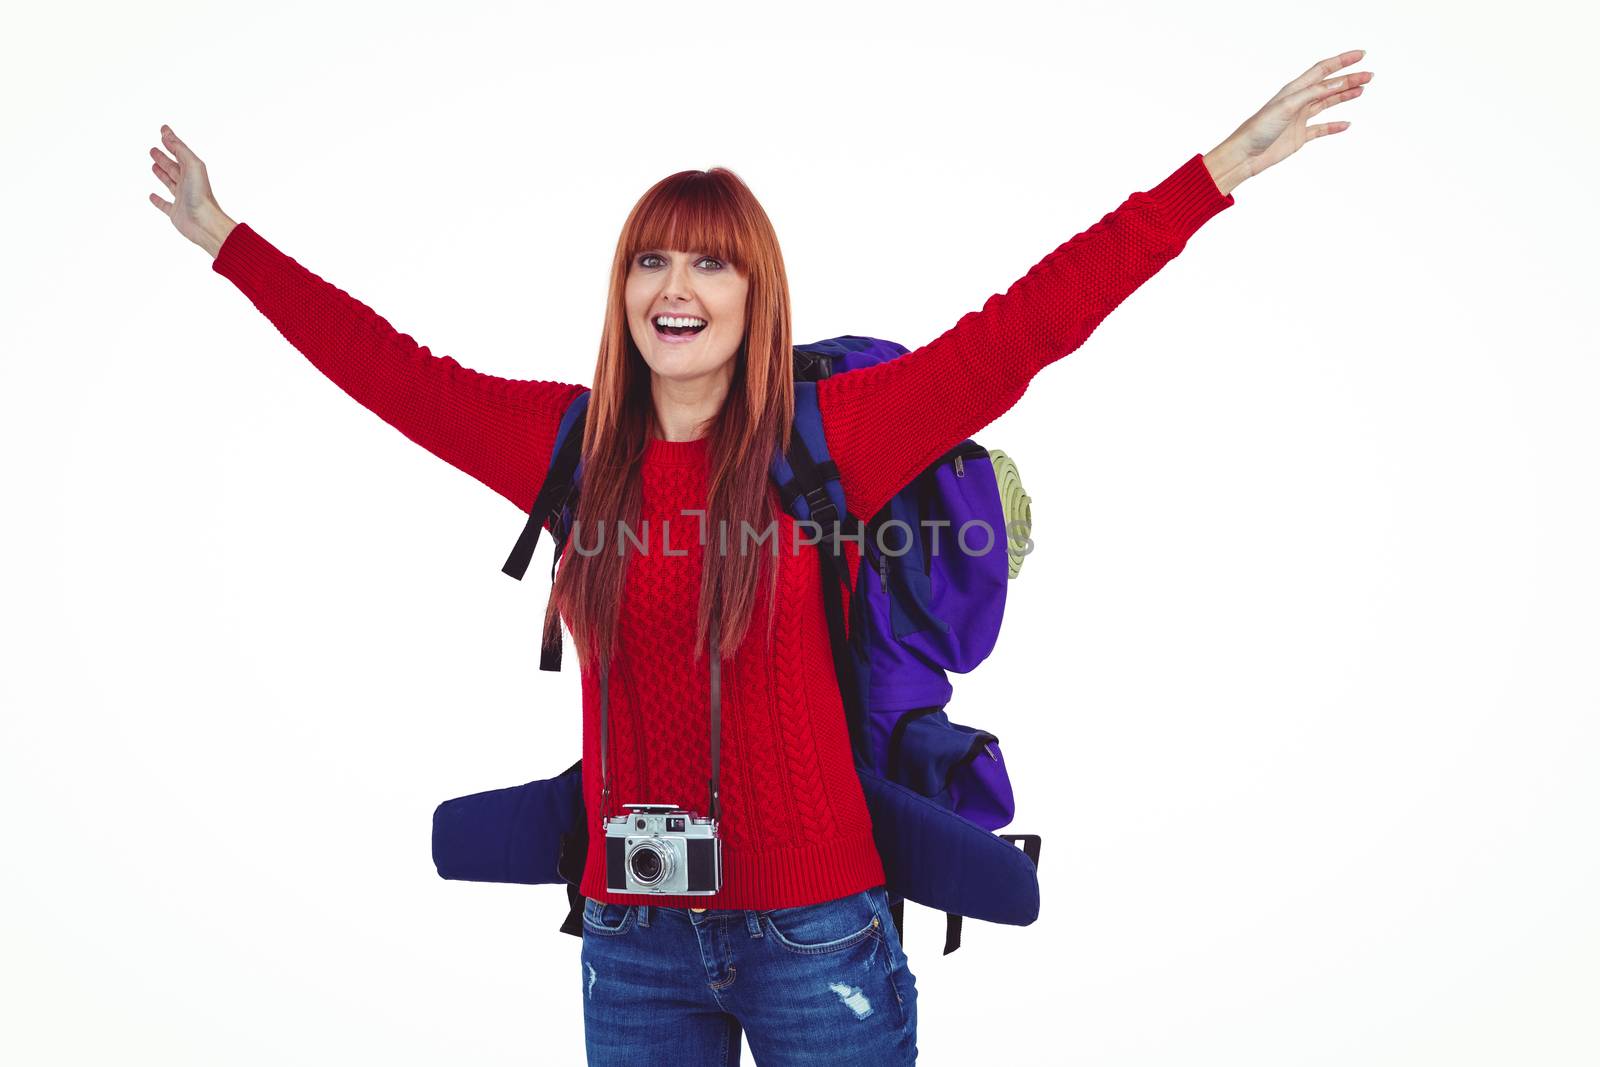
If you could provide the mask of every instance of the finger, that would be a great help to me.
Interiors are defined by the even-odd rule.
[[[1280,104],[1292,112],[1296,112],[1313,102],[1347,90],[1352,87],[1352,80],[1359,77],[1364,81],[1370,80],[1371,75],[1368,71],[1312,84],[1283,99]]]
[[[149,194],[150,201],[159,209],[170,216],[172,207],[172,203],[159,198],[155,193]]]
[[[1338,133],[1348,129],[1351,123],[1347,121],[1318,124],[1307,127],[1305,132],[1307,141],[1326,135]]]
[[[164,154],[153,148],[150,153],[155,160],[155,168],[166,178],[176,181],[181,175],[181,170],[177,164]]]
[[[177,158],[187,163],[191,161],[198,163],[198,158],[186,144],[167,126],[163,125],[162,129],[163,141]]]
[[[1358,86],[1330,97],[1314,101],[1307,107],[1305,117],[1308,118],[1333,105],[1360,96],[1364,87]]]
[[[165,173],[159,165],[152,165],[152,169],[167,188],[169,192],[176,193],[176,181],[171,177]]]
[[[1285,95],[1295,93],[1318,81],[1355,62],[1365,55],[1365,49],[1359,49],[1344,52],[1336,56],[1319,61],[1298,77],[1285,85],[1279,95]]]

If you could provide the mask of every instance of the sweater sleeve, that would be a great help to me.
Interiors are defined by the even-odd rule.
[[[213,270],[232,281],[308,361],[349,395],[414,442],[503,495],[524,512],[530,510],[545,473],[565,405],[585,387],[546,381],[498,378],[465,368],[448,356],[436,356],[352,296],[309,271],[242,222],[230,231],[213,261]]]
[[[866,521],[934,460],[1012,408],[1038,370],[1074,351],[1115,307],[1182,250],[1190,236],[1208,219],[1235,202],[1232,195],[1222,196],[1198,152],[1148,192],[1135,192],[1110,213],[1048,254],[1003,294],[991,295],[981,311],[965,313],[951,329],[922,347],[894,359],[822,380],[817,389],[825,434],[851,513]]]

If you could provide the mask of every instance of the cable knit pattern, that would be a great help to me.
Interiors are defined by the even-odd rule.
[[[593,842],[579,891],[605,902],[762,909],[818,903],[884,883],[884,873],[853,761],[830,649],[814,545],[791,553],[793,520],[780,517],[778,610],[773,648],[765,646],[766,586],[748,637],[723,668],[722,783],[725,883],[716,897],[641,896],[606,892],[599,820],[629,802],[673,802],[704,811],[709,773],[708,670],[690,655],[701,569],[698,518],[685,512],[706,506],[708,441],[649,441],[642,465],[646,551],[633,553],[627,576],[617,658],[611,668],[610,811],[600,812],[598,677],[587,670],[582,676],[584,791]],[[1180,251],[1204,221],[1228,206],[1197,153],[1149,192],[1135,192],[1117,209],[1049,254],[1020,280],[930,343],[896,360],[819,383],[824,429],[853,513],[866,519],[939,455],[1011,408],[1040,369],[1078,347],[1108,313]],[[583,386],[491,377],[432,354],[349,294],[313,274],[240,223],[223,243],[212,268],[235,283],[297,349],[352,397],[405,435],[528,511],[542,481],[562,411]],[[529,607],[535,631],[543,599]]]

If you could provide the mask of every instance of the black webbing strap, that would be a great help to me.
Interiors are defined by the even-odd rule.
[[[567,435],[553,457],[542,484],[529,511],[527,520],[502,568],[503,572],[520,581],[524,577],[535,551],[543,525],[549,520],[555,546],[551,563],[552,595],[555,571],[569,532],[563,520],[563,513],[568,505],[574,503],[577,468],[581,455],[587,409],[568,428]],[[551,643],[541,643],[540,670],[560,671],[562,638],[558,623]]]
[[[561,932],[582,937],[582,915],[584,899],[579,891],[585,865],[588,843],[587,818],[580,818],[574,830],[561,835],[557,863],[557,873],[567,883],[568,913],[560,928]],[[581,758],[562,775],[569,774],[581,766]]]
[[[544,481],[529,512],[528,519],[502,569],[507,574],[518,580],[522,579],[532,559],[544,521],[566,501],[582,448],[583,424],[577,420],[569,429],[567,437],[551,462]]]
[[[795,478],[785,485],[793,485],[796,491],[788,497],[789,502],[803,495],[808,504],[808,519],[823,528],[823,542],[836,549],[836,533],[829,532],[841,521],[860,522],[847,513],[840,515],[827,491],[827,483],[839,477],[838,469],[831,459],[820,464],[813,458],[802,436],[796,432],[792,438],[787,458]]]
[[[552,532],[553,547],[550,574],[550,591],[547,598],[547,618],[549,611],[549,605],[554,602],[555,590],[554,586],[557,567],[561,559],[570,531],[563,518],[563,512],[569,502],[575,503],[576,486],[569,488],[566,498],[561,505],[557,506],[552,516],[553,527]],[[559,622],[551,634],[549,643],[541,642],[540,670],[557,672],[561,670],[563,639]]]
[[[819,499],[831,508],[831,502],[826,495],[825,482],[839,479],[839,470],[833,460],[829,459],[820,463],[811,463],[809,477],[803,481],[801,477],[795,476],[779,484],[776,488],[787,510],[793,513],[793,503],[807,490],[814,491],[820,488],[821,492]],[[812,497],[808,491],[807,498],[809,503]],[[813,508],[813,519],[816,508]],[[791,469],[795,465],[791,461]]]
[[[709,619],[708,652],[710,663],[709,697],[710,709],[710,753],[709,802],[708,813],[713,820],[721,821],[721,814],[719,781],[720,759],[720,678],[721,654],[719,646],[718,608],[717,599],[713,597]]]
[[[795,379],[803,381],[817,381],[830,376],[832,369],[832,357],[825,355],[796,349],[794,353]]]
[[[947,955],[958,949],[961,943],[962,916],[958,914],[947,913],[946,937],[942,955]]]
[[[857,684],[856,664],[849,648],[838,585],[849,594],[849,587],[829,563],[831,556],[824,552],[818,552],[820,581],[828,625],[831,650],[853,750],[858,753],[870,752],[864,710],[859,705],[860,691]]]
[[[947,955],[958,949],[961,943],[962,916],[958,914],[946,913],[946,939],[942,954]],[[890,910],[899,940],[904,943],[903,926],[904,899],[890,905]]]
[[[581,937],[583,929],[582,920],[585,899],[580,893],[576,884],[567,883],[566,887],[569,904],[568,913],[560,928],[560,932],[570,934]]]
[[[608,661],[603,659],[599,664],[600,694],[599,749],[601,767],[600,830],[604,834],[604,821],[610,814],[608,805],[609,793],[609,785],[607,771],[608,733]]]
[[[818,555],[822,590],[836,675],[843,699],[854,750],[859,753],[869,752],[865,710],[859,704],[861,696],[853,657],[849,649],[842,599],[854,603],[853,588],[848,571],[848,561],[842,551],[839,532],[840,514],[827,493],[827,478],[837,478],[837,468],[830,459],[819,465],[813,458],[802,437],[795,435],[787,457],[795,476],[793,481],[796,491],[789,501],[803,495],[808,502],[808,519],[818,524],[821,530]],[[842,519],[862,531],[864,524],[847,510]]]
[[[1036,867],[1038,866],[1042,839],[1040,835],[1022,834],[998,834],[999,839],[1019,845]]]

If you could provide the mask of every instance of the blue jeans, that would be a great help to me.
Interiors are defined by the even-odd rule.
[[[880,886],[819,904],[759,911],[616,905],[585,899],[581,959],[586,1047],[589,1067],[730,1067],[739,1063],[743,1033],[759,1067],[896,1067],[916,1061],[916,986]]]

